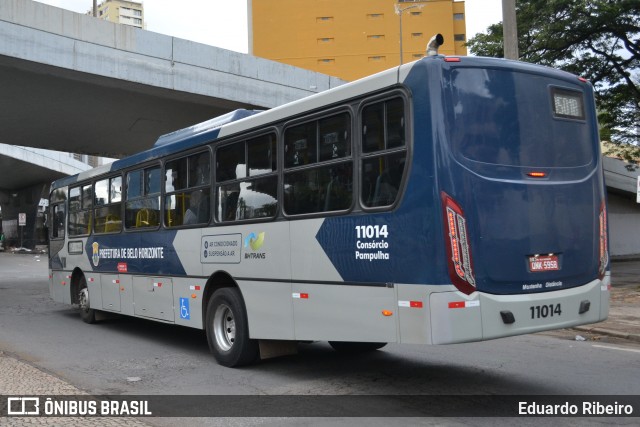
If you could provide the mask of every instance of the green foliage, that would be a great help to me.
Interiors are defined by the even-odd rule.
[[[595,88],[601,131],[601,139],[611,141],[616,144],[628,144],[621,150],[629,152],[624,156],[637,158],[640,153],[637,133],[640,126],[640,0],[517,0],[516,11],[518,30],[520,60],[559,68],[589,79]],[[502,22],[488,27],[485,34],[479,34],[468,41],[467,46],[472,54],[480,56],[503,57],[503,37]]]

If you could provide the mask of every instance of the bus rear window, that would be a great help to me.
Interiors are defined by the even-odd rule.
[[[447,115],[450,142],[455,156],[477,162],[510,166],[539,167],[574,167],[586,165],[593,161],[593,137],[590,128],[584,120],[583,95],[581,91],[560,88],[568,83],[547,77],[502,70],[462,68],[451,71],[451,98]]]

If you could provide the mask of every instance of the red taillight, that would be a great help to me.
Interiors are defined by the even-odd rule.
[[[599,279],[603,280],[608,264],[609,257],[608,252],[608,240],[607,217],[607,211],[605,202],[602,202],[600,209],[599,220],[599,269],[598,273]]]
[[[466,221],[462,208],[449,196],[442,191],[442,200],[444,212],[445,228],[445,236],[448,260],[449,273],[453,284],[462,292],[466,294],[470,294],[476,291],[476,287],[475,278],[473,272],[473,265],[471,252],[467,230]]]
[[[546,176],[546,172],[537,171],[527,172],[527,176],[534,178],[545,178]]]

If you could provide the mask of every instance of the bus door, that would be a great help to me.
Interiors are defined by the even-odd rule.
[[[57,302],[66,302],[70,301],[69,287],[70,281],[68,277],[71,273],[62,271],[66,267],[67,253],[65,249],[67,246],[65,238],[66,230],[66,188],[55,190],[51,195],[48,221],[49,235],[50,279],[50,294],[52,299]]]

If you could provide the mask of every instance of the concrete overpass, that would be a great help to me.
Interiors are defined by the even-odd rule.
[[[196,123],[238,108],[266,109],[292,101],[341,84],[339,79],[271,61],[210,46],[113,23],[28,0],[0,0],[0,80],[6,83],[0,86],[0,143],[116,157],[137,152],[150,147],[159,135]]]
[[[208,119],[238,108],[267,109],[340,85],[342,81],[332,77],[247,55],[101,20],[28,0],[0,0],[0,101],[0,143],[17,146],[43,148],[61,151],[116,157],[132,154],[151,147],[158,136]],[[38,199],[38,185],[29,183],[27,179],[36,179],[45,184],[60,176],[60,170],[41,158],[33,163],[5,154],[0,149],[0,195],[5,221],[11,209],[7,194],[27,187],[24,200]],[[64,172],[75,173],[72,168]]]

